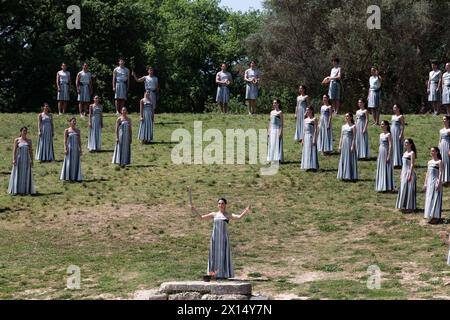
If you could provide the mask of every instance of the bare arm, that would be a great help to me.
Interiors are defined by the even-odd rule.
[[[115,92],[116,78],[115,70],[113,70],[112,85],[113,92],[114,90]]]
[[[356,125],[353,125],[352,132],[352,138],[351,151],[354,151],[355,149],[356,132]]]
[[[68,136],[68,129],[65,129],[64,134],[64,154],[67,155],[68,151],[67,141],[68,139],[67,140]]]
[[[401,116],[400,121],[400,125],[401,129],[400,131],[400,135],[399,139],[402,139],[404,135],[405,121],[404,116]]]
[[[342,144],[342,140],[343,132],[341,128],[341,133],[339,143],[339,150],[341,150]]]
[[[78,73],[76,77],[76,84],[77,92],[80,93],[80,73]]]
[[[442,86],[443,88],[443,80],[442,82],[443,78],[443,74],[441,72],[441,76],[439,78],[438,85],[436,89],[436,91],[439,91]]]
[[[318,131],[318,120],[316,119],[314,119],[314,130],[313,141],[313,145],[316,145],[317,141]]]
[[[16,138],[15,140],[14,138],[13,145],[13,165],[16,165],[16,155],[18,140],[18,138]]]
[[[411,157],[411,161],[409,170],[408,175],[408,181],[410,181],[412,177],[412,174],[414,170],[415,160],[416,157],[415,152],[412,152]]]
[[[132,139],[133,141],[132,136],[133,138],[132,133],[132,124],[131,119],[128,119],[129,123],[129,132],[130,140],[130,144],[132,144]]]
[[[119,117],[116,121],[115,134],[116,132],[116,142],[119,142],[119,131],[120,123],[120,119]]]
[[[390,133],[388,136],[388,151],[387,162],[389,162],[391,158],[392,154],[392,138]]]
[[[216,84],[223,84],[224,82],[220,80],[219,73],[217,73],[216,76]]]
[[[41,114],[38,114],[38,136],[41,136]]]
[[[367,111],[366,109],[365,114],[365,123],[363,131],[363,133],[366,133],[368,128],[369,116],[368,112]]]
[[[139,78],[137,77],[134,71],[132,71],[132,75],[134,78],[136,82],[144,82],[145,78],[144,76]]]
[[[231,217],[232,220],[238,220],[242,218],[247,214],[249,213],[251,209],[250,205],[246,207],[239,215],[236,214],[232,214]]]
[[[60,90],[60,84],[59,80],[60,76],[59,77],[59,72],[57,72],[56,75],[56,82],[58,93]]]
[[[79,129],[77,129],[78,137],[78,141],[79,149],[80,157],[82,154],[81,139],[81,134]]]
[[[90,129],[92,127],[92,123],[93,109],[93,104],[89,105],[89,125]]]
[[[143,104],[143,99],[141,99],[140,102],[140,121],[143,121],[143,108],[144,102]]]
[[[331,128],[331,124],[333,113],[331,109],[331,107],[328,109],[330,110],[329,114],[328,125],[327,123],[327,128]]]
[[[248,79],[248,75],[246,71],[244,74],[244,81],[246,82],[250,82],[252,81]]]
[[[33,166],[33,158],[32,145],[32,141],[31,139],[27,139],[27,140],[29,147],[29,154],[30,158],[31,166]]]

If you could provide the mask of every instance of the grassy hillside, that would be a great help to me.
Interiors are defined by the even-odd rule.
[[[291,293],[312,298],[363,299],[443,298],[450,296],[450,288],[442,285],[450,276],[450,268],[446,264],[448,248],[439,241],[438,232],[450,229],[446,224],[431,226],[423,219],[423,212],[404,215],[394,209],[397,194],[378,194],[374,190],[379,127],[370,127],[372,161],[359,162],[360,181],[354,184],[336,181],[338,154],[319,158],[321,169],[318,173],[300,172],[300,145],[294,142],[294,118],[292,114],[286,116],[284,153],[286,162],[275,176],[260,176],[260,165],[174,165],[171,160],[171,133],[179,127],[192,131],[194,119],[203,121],[203,130],[216,127],[224,132],[226,128],[266,128],[268,115],[170,114],[156,114],[155,144],[142,146],[136,138],[138,130],[137,114],[132,114],[133,126],[132,165],[122,170],[111,164],[115,115],[106,115],[103,136],[104,153],[87,153],[87,119],[79,119],[78,124],[83,136],[82,168],[85,180],[81,183],[63,183],[59,179],[63,156],[63,133],[68,116],[55,117],[55,143],[57,162],[34,165],[33,173],[38,195],[30,197],[13,197],[6,193],[11,167],[12,141],[21,126],[27,125],[35,148],[37,129],[36,114],[3,114],[0,135],[0,263],[0,298],[127,298],[139,289],[157,287],[162,281],[198,279],[205,273],[212,222],[196,220],[187,207],[186,186],[192,185],[195,204],[203,214],[216,209],[216,200],[220,195],[228,199],[228,210],[237,213],[250,203],[253,207],[253,213],[241,221],[232,221],[229,226],[236,277],[254,279],[254,291],[273,294]],[[407,115],[406,137],[413,137],[418,148],[417,173],[419,190],[423,183],[430,147],[437,144],[442,117]],[[81,268],[81,290],[66,290],[66,270],[70,264]],[[366,288],[367,268],[375,263],[382,271],[381,290],[370,290]],[[444,189],[443,218],[450,217],[450,188]],[[336,150],[343,115],[332,120]],[[423,208],[425,193],[419,192],[417,201],[419,208]],[[400,170],[395,170],[395,179],[398,187]]]

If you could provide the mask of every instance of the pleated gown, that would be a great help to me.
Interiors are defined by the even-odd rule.
[[[102,132],[101,123],[102,111],[102,107],[98,105],[95,105],[92,109],[92,116],[91,123],[92,127],[90,129],[89,127],[88,144],[88,149],[91,151],[99,151],[101,150],[102,140]]]
[[[441,152],[443,165],[442,182],[445,183],[449,183],[450,181],[450,158],[448,154],[448,153],[450,149],[450,138],[449,131],[445,128],[440,130],[440,139],[439,148]]]
[[[400,121],[401,116],[392,115],[392,120],[391,129],[392,145],[392,149],[393,163],[394,167],[401,167],[402,165],[402,157],[404,152],[403,149],[404,144],[404,140],[403,138],[399,138],[401,131],[401,119]]]
[[[367,132],[363,132],[365,125],[367,116],[367,112],[362,110],[358,110],[356,113],[357,118],[356,125],[356,145],[357,155],[358,159],[369,159],[370,157],[369,139],[368,134],[368,130],[365,131]]]
[[[208,266],[207,268],[208,272],[216,272],[216,278],[233,278],[234,276],[233,264],[232,260],[231,249],[228,232],[228,220],[225,216],[221,214],[217,214],[214,218],[214,224],[211,238],[210,242],[210,246],[208,258]]]
[[[319,126],[319,132],[318,136],[317,147],[319,152],[332,152],[333,150],[332,124],[330,122],[330,128],[327,128],[331,112],[331,106],[325,106],[325,105],[321,107],[321,114]]]
[[[411,161],[411,157],[404,155],[402,159],[403,161],[402,169],[401,174],[401,178],[399,192],[397,197],[396,206],[397,209],[414,210],[416,209],[416,175],[414,171],[412,172],[411,177],[411,181],[408,181],[408,173],[410,169]]]
[[[394,179],[393,175],[394,173],[392,163],[392,156],[388,163],[387,159],[389,152],[389,143],[388,136],[380,133],[379,146],[379,151],[377,161],[377,166],[375,186],[375,191],[379,192],[392,191],[394,188]]]
[[[281,126],[281,118],[280,114],[277,114],[271,111],[270,120],[271,124],[269,133],[268,150],[268,154],[267,161],[283,161],[283,138],[279,136],[282,129]]]
[[[18,145],[16,151],[16,165],[13,166],[9,182],[8,191],[11,195],[22,194],[36,194],[35,187],[33,181],[31,165],[31,160],[29,152],[29,146],[27,142],[21,141]]]
[[[298,96],[297,99],[297,107],[296,113],[297,111],[296,125],[296,129],[294,138],[296,141],[300,141],[302,139],[303,135],[304,123],[304,119],[307,106],[307,98],[308,96],[304,95],[306,96]]]
[[[357,162],[356,147],[352,152],[351,149],[353,134],[352,127],[346,124],[342,126],[342,140],[341,153],[338,170],[337,179],[342,180],[358,180],[358,173]]]
[[[122,165],[126,165],[131,163],[131,149],[129,129],[130,123],[128,120],[122,120],[119,127],[119,140],[116,144],[113,156],[112,163]]]
[[[68,145],[67,149],[68,153],[65,155],[62,169],[60,177],[60,180],[71,181],[82,181],[81,160],[80,158],[79,141],[80,138],[78,132],[69,132],[68,137]]]
[[[51,122],[52,121],[51,116],[41,115],[41,125],[40,130],[41,134],[38,141],[36,152],[35,159],[39,161],[54,161],[55,159],[54,155],[53,138],[53,132]]]
[[[153,133],[152,112],[152,103],[149,101],[145,101],[143,107],[143,119],[144,120],[140,121],[140,125],[138,134],[138,138],[140,141],[151,142],[153,139]]]
[[[301,162],[301,169],[306,170],[318,170],[319,168],[318,156],[317,147],[317,143],[313,144],[314,135],[315,123],[314,119],[305,119],[304,124],[304,135],[302,155]]]
[[[439,178],[439,164],[431,159],[428,163],[428,167],[427,171],[428,175],[426,183],[426,191],[424,213],[424,218],[430,219],[433,218],[440,219],[441,215],[442,205],[442,186],[436,191],[436,183]]]

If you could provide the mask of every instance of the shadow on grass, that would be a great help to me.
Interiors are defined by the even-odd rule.
[[[163,125],[161,126],[167,125],[180,124],[184,124],[184,122],[180,121],[170,121],[172,122],[168,121],[170,122],[155,122],[155,125]]]
[[[301,163],[301,161],[284,161],[279,164],[281,165],[285,165],[296,164],[300,165]]]
[[[1,170],[0,175],[9,175],[12,173],[10,172],[2,171]]]
[[[338,169],[330,168],[325,168],[327,169],[323,168],[325,169],[319,169],[319,172],[338,172]]]
[[[102,153],[113,153],[114,151],[113,149],[109,150],[111,149],[106,149],[104,150],[100,150],[96,151],[88,152],[89,154]]]
[[[135,168],[145,168],[156,167],[156,165],[143,165],[137,164],[139,165],[130,165],[126,167]]]
[[[80,183],[87,182],[85,183],[98,182],[108,181],[111,179],[102,178],[98,178],[96,179],[87,179],[79,182],[82,182]]]
[[[61,192],[55,192],[43,193],[37,192],[37,193],[30,196],[35,197],[39,197],[53,195],[61,195],[65,193]]]
[[[372,157],[368,158],[358,159],[358,162],[375,162],[377,161],[377,157]]]
[[[169,145],[173,144],[177,144],[180,142],[165,141],[155,141],[151,143],[150,144],[150,145],[155,144],[169,144]]]

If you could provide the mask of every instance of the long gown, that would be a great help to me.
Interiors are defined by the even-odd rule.
[[[60,180],[73,181],[82,181],[82,176],[80,156],[79,143],[80,138],[78,133],[74,131],[68,133],[67,151],[69,152],[65,155],[62,169],[61,171]]]
[[[304,122],[304,118],[307,106],[307,100],[308,96],[306,95],[304,96],[298,96],[297,99],[297,104],[296,108],[297,114],[296,125],[296,129],[294,138],[297,142],[301,140],[303,136]]]
[[[401,115],[399,116],[393,115],[392,118],[391,134],[392,140],[392,149],[393,163],[394,167],[401,167],[402,165],[402,156],[404,152],[403,153],[404,140],[403,138],[399,138],[401,131]]]
[[[140,121],[140,125],[138,135],[138,139],[142,141],[151,142],[153,139],[153,133],[152,112],[152,105],[151,101],[144,101],[143,110],[143,119],[144,120]]]
[[[83,102],[89,102],[91,101],[90,90],[90,86],[89,86],[91,79],[91,73],[89,72],[80,71],[79,73],[80,77],[80,92],[78,95],[78,101]]]
[[[113,163],[121,165],[126,165],[131,163],[131,149],[129,129],[130,123],[128,120],[121,120],[119,127],[119,141],[116,143],[114,152],[112,162]]]
[[[216,272],[216,278],[233,278],[234,276],[233,264],[232,260],[231,249],[228,232],[228,223],[229,221],[223,214],[219,213],[214,216],[214,224],[210,242],[210,248],[208,258],[208,266],[207,268],[208,272]]]
[[[393,178],[394,173],[392,163],[392,156],[389,162],[387,160],[389,153],[389,143],[388,136],[384,134],[380,134],[379,145],[379,152],[377,162],[377,168],[375,185],[375,189],[377,192],[392,191],[394,188],[394,176]]]
[[[102,113],[102,106],[98,105],[94,105],[92,109],[92,117],[91,122],[92,126],[89,130],[88,143],[88,149],[91,151],[101,151],[102,137],[101,119]]]
[[[57,92],[57,101],[69,101],[70,99],[69,85],[70,77],[70,72],[61,70],[59,72],[58,70],[59,77],[59,81],[60,91]]]
[[[216,96],[216,102],[219,103],[228,103],[230,99],[230,92],[229,87],[225,84],[218,84]],[[217,75],[218,76],[220,81],[223,81],[227,80],[231,81],[232,79],[232,75],[228,72],[224,72],[220,71]]]
[[[255,84],[251,82],[249,84],[247,81],[246,86],[246,94],[245,99],[250,100],[256,100],[258,96],[258,84]],[[247,78],[250,80],[257,79],[259,76],[259,71],[258,71],[254,69],[248,69],[244,72],[247,74]]]
[[[402,168],[401,175],[400,187],[396,203],[396,208],[401,209],[412,210],[416,210],[416,175],[414,171],[412,172],[411,177],[411,181],[408,181],[408,173],[410,169],[411,161],[411,156],[404,155],[402,159],[403,160],[403,164]]]
[[[128,76],[129,78],[129,72],[128,68],[124,67],[118,67],[114,69],[114,73],[116,74],[115,97],[113,97],[117,100],[127,100],[128,87],[127,86],[127,81],[129,81]]]
[[[430,85],[429,86],[429,90],[428,101],[431,102],[437,102],[441,100],[440,96],[440,92],[435,90],[439,87],[438,86],[439,80],[441,76],[441,71],[439,70],[436,71],[432,70],[429,74],[429,81]]]
[[[20,141],[17,146],[16,153],[16,165],[13,165],[8,188],[8,193],[15,195],[18,194],[36,194],[35,187],[33,181],[31,165],[31,158],[29,152],[29,144],[25,141]]]
[[[41,161],[54,161],[55,159],[54,155],[53,140],[53,132],[51,123],[52,119],[50,115],[41,114],[41,123],[40,132],[41,134],[38,141],[36,152],[35,159]]]
[[[351,148],[353,137],[353,132],[352,127],[347,124],[342,126],[342,138],[341,153],[338,170],[337,179],[342,180],[358,180],[358,172],[357,163],[356,148],[351,152]]]
[[[442,183],[446,183],[450,182],[450,157],[448,153],[450,149],[450,135],[448,130],[444,128],[440,130],[440,140],[439,147],[442,157],[443,164]]]
[[[366,159],[370,158],[370,152],[369,143],[368,130],[366,130],[365,134],[363,131],[365,126],[367,114],[367,112],[362,110],[358,110],[356,113],[357,118],[356,125],[356,143],[357,155],[358,159]]]
[[[319,168],[318,156],[317,147],[317,143],[313,146],[315,119],[305,119],[304,124],[304,135],[302,155],[301,164],[301,169],[306,170],[318,170]]]
[[[439,167],[438,163],[431,159],[428,163],[428,167],[427,171],[428,175],[426,183],[426,191],[425,202],[424,217],[429,219],[433,218],[440,219],[441,215],[442,205],[442,186],[436,191],[436,183],[439,178]]]
[[[330,122],[330,128],[327,128],[329,119],[331,115],[331,106],[325,106],[325,105],[321,107],[321,115],[320,119],[318,139],[317,144],[319,152],[332,152],[333,150],[332,124]]]
[[[283,161],[283,138],[279,136],[282,129],[281,124],[281,117],[279,113],[272,111],[270,115],[270,122],[271,124],[269,133],[268,154],[267,161]]]

